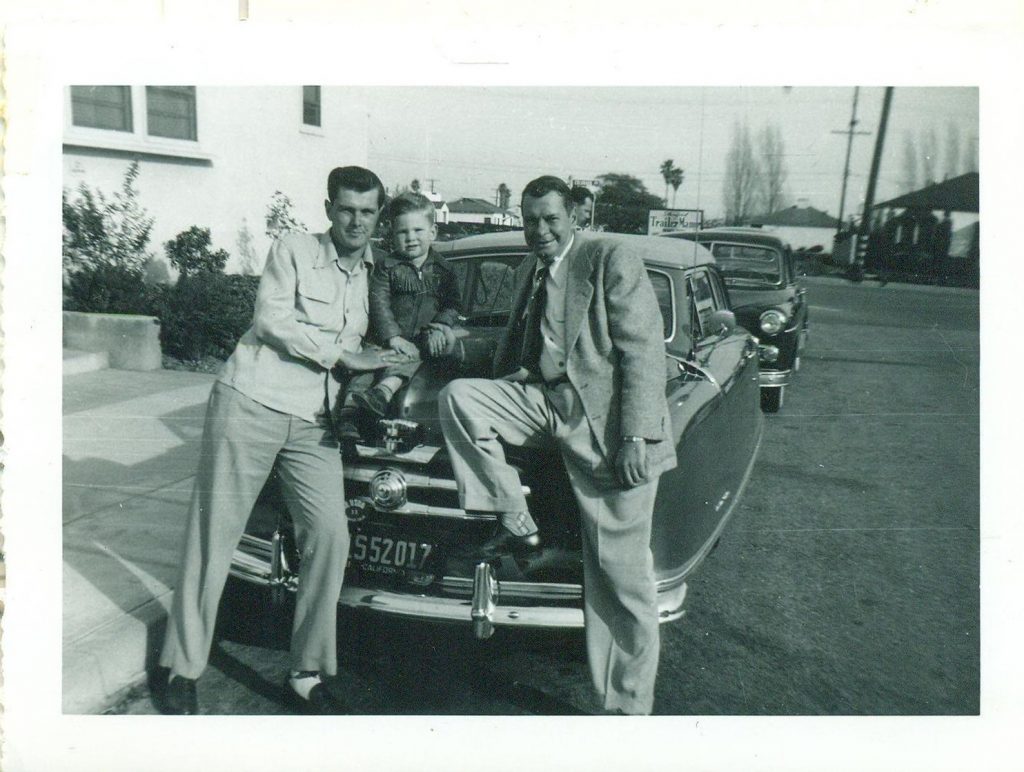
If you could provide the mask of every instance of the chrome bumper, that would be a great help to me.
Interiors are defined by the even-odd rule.
[[[759,383],[760,387],[783,387],[789,384],[792,371],[788,370],[761,370],[759,374]]]
[[[402,617],[441,622],[472,623],[476,638],[489,638],[495,627],[580,628],[584,626],[583,609],[578,606],[513,605],[500,603],[503,584],[508,596],[537,595],[582,601],[582,589],[579,585],[502,582],[495,579],[489,565],[479,564],[472,580],[449,577],[442,579],[443,586],[464,591],[468,597],[437,597],[405,592],[348,586],[342,588],[338,605]],[[287,567],[278,537],[270,541],[245,534],[235,550],[229,574],[239,580],[273,590],[297,591],[297,576]],[[687,585],[680,575],[657,582],[659,622],[668,622],[682,617]]]

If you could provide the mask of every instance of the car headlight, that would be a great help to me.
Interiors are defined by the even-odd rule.
[[[761,314],[759,320],[760,329],[766,334],[773,335],[779,332],[784,328],[786,321],[786,315],[781,311],[777,309],[768,309]]]

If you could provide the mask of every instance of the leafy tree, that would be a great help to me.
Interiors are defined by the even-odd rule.
[[[760,196],[765,214],[776,212],[785,206],[785,185],[788,175],[785,163],[785,148],[780,129],[777,124],[770,124],[762,128],[758,135],[758,145],[760,180]]]
[[[84,182],[78,187],[78,198],[72,201],[66,189],[62,191],[63,242],[62,247],[64,273],[66,277],[78,271],[101,266],[116,266],[127,272],[140,275],[152,254],[147,248],[154,221],[140,203],[135,185],[140,169],[138,162],[132,162],[126,171],[119,191],[108,198],[99,190],[93,191]]]
[[[610,231],[624,233],[645,233],[647,229],[649,210],[662,208],[663,200],[647,190],[642,180],[631,175],[618,173],[599,174],[600,192],[595,202],[595,220],[601,223]]]
[[[165,249],[171,264],[179,270],[181,276],[192,276],[203,273],[222,273],[229,256],[224,249],[211,250],[210,229],[193,226],[187,230],[178,234],[174,239],[165,243]]]
[[[253,236],[248,226],[246,218],[243,219],[236,238],[236,244],[241,262],[241,273],[244,275],[257,276],[261,275],[264,263],[257,254],[253,244]]]
[[[410,186],[410,190],[415,193],[421,193],[421,182],[417,179],[412,179]]]
[[[266,235],[272,239],[276,239],[285,233],[291,231],[307,231],[306,226],[292,215],[293,205],[289,197],[280,191],[275,191],[267,208],[265,216]]]
[[[754,155],[749,129],[746,123],[736,122],[733,128],[732,142],[726,156],[726,167],[723,185],[723,193],[726,222],[730,224],[738,224],[755,213],[758,195],[759,177],[758,163]]]

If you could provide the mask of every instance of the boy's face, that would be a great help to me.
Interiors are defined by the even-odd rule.
[[[437,234],[436,225],[432,222],[427,214],[419,212],[408,212],[397,217],[392,225],[393,243],[395,251],[406,259],[412,260],[426,255]]]

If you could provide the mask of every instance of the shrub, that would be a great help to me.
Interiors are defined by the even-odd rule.
[[[72,200],[66,190],[62,191],[63,242],[63,266],[66,279],[78,271],[102,265],[121,267],[127,271],[141,273],[152,253],[146,250],[154,221],[140,205],[135,182],[139,175],[139,162],[132,162],[125,173],[120,190],[108,199],[100,190],[93,191],[84,182],[78,187],[78,199]]]
[[[230,356],[238,340],[251,323],[259,281],[258,277],[203,272],[193,275],[183,275],[174,288],[168,290],[161,300],[158,315],[161,320],[161,342],[164,353],[182,360],[195,361],[210,356],[223,360]]]
[[[306,226],[292,215],[292,209],[293,205],[289,197],[280,191],[275,191],[268,206],[265,216],[266,235],[272,239],[276,239],[285,233],[291,231],[306,231]]]
[[[165,250],[169,260],[179,271],[182,277],[206,273],[222,274],[229,255],[224,249],[211,250],[211,237],[209,228],[192,227],[180,233],[172,240],[165,243]]]
[[[69,276],[65,286],[64,299],[64,309],[71,311],[154,315],[162,288],[144,284],[142,272],[124,266],[102,263],[97,265],[81,267]]]

